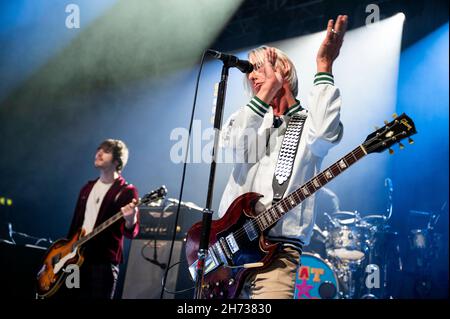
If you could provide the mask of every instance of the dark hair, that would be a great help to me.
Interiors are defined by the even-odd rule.
[[[104,141],[98,146],[97,150],[102,149],[107,152],[111,152],[113,155],[113,161],[117,161],[118,163],[117,168],[116,166],[116,171],[121,172],[126,165],[128,160],[129,153],[128,149],[126,145],[123,141],[115,139],[108,139]]]

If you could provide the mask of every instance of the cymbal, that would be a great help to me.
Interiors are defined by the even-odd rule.
[[[357,212],[347,211],[340,211],[332,213],[333,218],[340,224],[343,225],[348,225],[353,224],[356,222],[357,218]]]
[[[330,215],[337,216],[341,216],[339,215],[346,216],[356,216],[357,214],[357,212],[356,211],[352,212],[354,211],[336,211],[338,212],[334,212]]]
[[[383,215],[367,215],[363,217],[362,216],[362,221],[371,224],[376,224],[385,223],[387,220],[387,216]]]
[[[173,208],[177,206],[179,202],[178,199],[172,198],[164,198],[166,199],[161,199],[157,201],[150,203],[146,205],[141,205],[140,208],[146,208],[151,207],[156,209],[155,211],[159,213],[161,209],[166,210],[170,209],[173,210]],[[192,211],[203,212],[203,208],[199,206],[192,202],[187,202],[181,201],[181,205],[180,205],[182,209],[188,209],[189,211],[194,210]]]
[[[431,212],[421,211],[413,210],[408,211],[410,212],[410,214],[422,215],[427,216],[431,215],[432,214]]]
[[[367,215],[362,217],[362,219],[386,219],[388,218],[384,215],[374,214],[372,215]]]

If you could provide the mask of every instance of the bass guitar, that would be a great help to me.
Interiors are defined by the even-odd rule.
[[[76,265],[81,266],[84,260],[82,246],[90,240],[122,218],[123,216],[122,212],[120,211],[98,226],[90,233],[86,237],[84,229],[79,230],[69,239],[60,239],[53,243],[44,256],[41,268],[37,275],[37,298],[42,299],[47,298],[55,294],[65,280],[66,276],[65,270],[68,265]],[[149,193],[139,200],[135,206],[144,205],[162,198],[167,194],[167,189],[163,186]]]

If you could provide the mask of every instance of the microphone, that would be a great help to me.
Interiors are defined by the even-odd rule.
[[[233,55],[227,54],[217,51],[209,49],[205,51],[213,57],[222,61],[229,67],[235,67],[239,69],[242,73],[251,73],[253,70],[253,64],[246,60],[241,60],[237,57]]]

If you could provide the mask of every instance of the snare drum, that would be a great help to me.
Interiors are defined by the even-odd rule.
[[[317,255],[307,253],[303,253],[300,258],[301,265],[297,269],[294,295],[294,299],[337,299],[339,296],[338,292],[339,288],[336,273],[331,264]]]
[[[329,232],[329,239],[327,247],[327,253],[329,256],[345,260],[354,261],[360,261],[364,258],[365,254],[366,239],[368,238],[369,232],[367,228],[362,226],[342,226],[337,228],[333,229]]]

